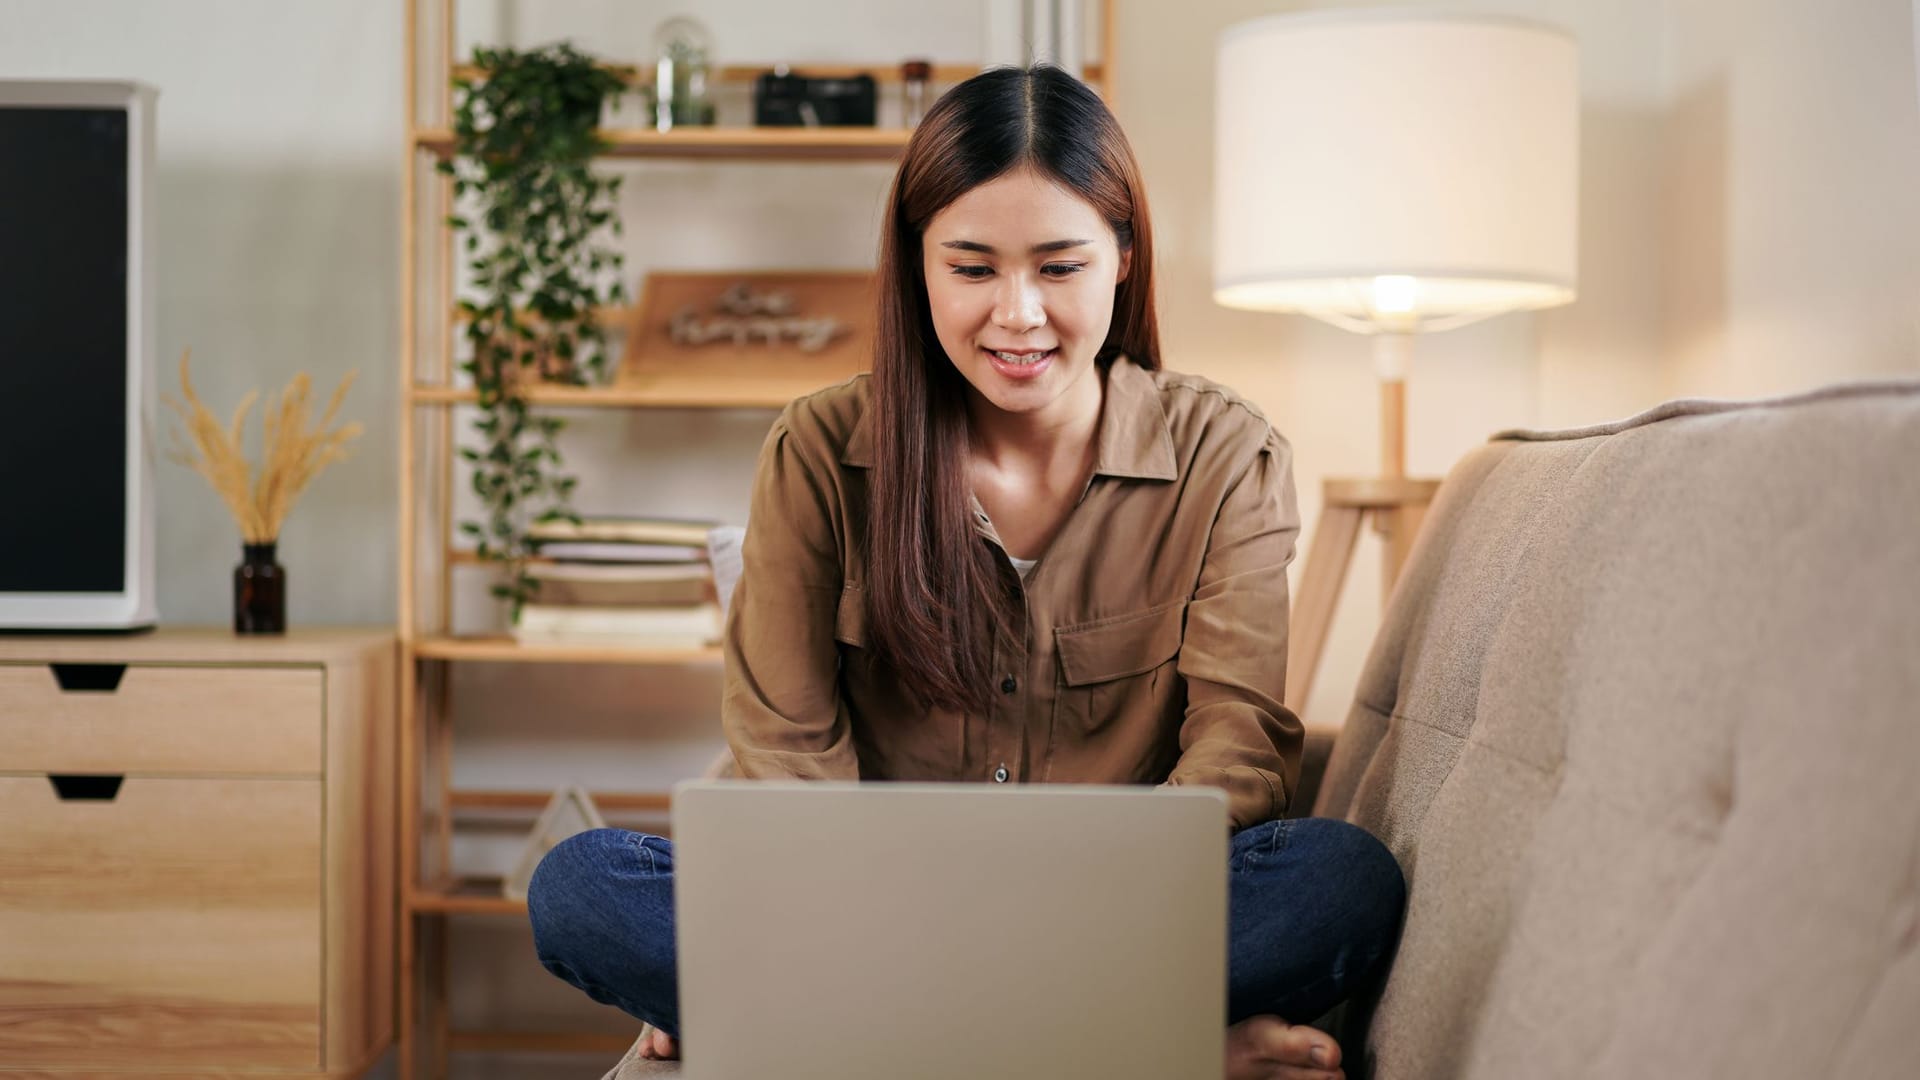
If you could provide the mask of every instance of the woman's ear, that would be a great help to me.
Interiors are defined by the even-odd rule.
[[[1119,270],[1116,279],[1116,284],[1126,281],[1129,275],[1131,263],[1132,249],[1128,248],[1120,252]]]

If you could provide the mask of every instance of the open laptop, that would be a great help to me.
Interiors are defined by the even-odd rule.
[[[688,1080],[981,1080],[1055,1080],[1081,1076],[1115,1080],[1217,1080],[1223,1069],[1226,994],[1228,822],[1225,793],[1211,788],[701,780],[677,785],[672,803],[682,1055]]]

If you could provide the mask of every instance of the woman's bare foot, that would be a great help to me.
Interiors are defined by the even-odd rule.
[[[1277,1016],[1261,1015],[1243,1021],[1227,1029],[1225,1080],[1344,1080],[1344,1073],[1339,1067],[1341,1053],[1336,1042],[1324,1033],[1307,1025],[1290,1025]],[[641,1057],[650,1060],[679,1060],[678,1041],[649,1024],[642,1036]]]
[[[643,1031],[641,1045],[641,1058],[649,1060],[678,1060],[680,1055],[677,1040],[651,1025],[647,1025]]]
[[[1227,1034],[1225,1080],[1344,1080],[1344,1072],[1340,1068],[1340,1050],[1337,1042],[1325,1033],[1306,1025],[1291,1025],[1274,1015],[1261,1015],[1249,1018],[1229,1027]]]

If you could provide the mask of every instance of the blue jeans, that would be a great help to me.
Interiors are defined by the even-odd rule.
[[[1316,1019],[1383,971],[1396,942],[1406,891],[1397,862],[1380,842],[1360,828],[1331,818],[1276,820],[1242,830],[1231,838],[1229,864],[1228,1023],[1267,1013],[1298,1023]],[[675,1037],[679,1034],[673,896],[673,844],[665,838],[608,827],[574,835],[553,848],[538,865],[529,887],[528,904],[538,958],[546,969],[599,1002],[619,1008]]]

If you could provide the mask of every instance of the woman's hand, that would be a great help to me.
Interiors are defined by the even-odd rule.
[[[1225,1080],[1344,1080],[1339,1045],[1328,1034],[1306,1025],[1290,1025],[1277,1016],[1262,1015],[1249,1018],[1231,1026],[1226,1035]]]

